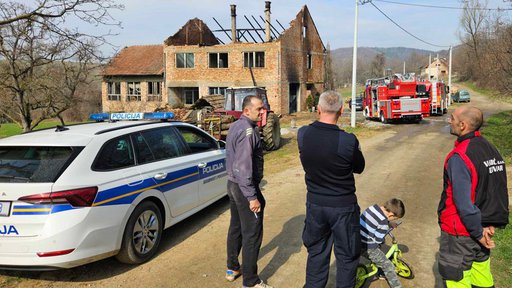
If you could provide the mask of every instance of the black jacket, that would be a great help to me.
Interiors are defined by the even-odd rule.
[[[307,201],[317,205],[334,207],[345,206],[357,203],[355,182],[353,173],[360,173],[364,170],[365,164],[365,160],[360,148],[359,143],[355,135],[346,132],[342,130],[336,125],[322,123],[317,121],[308,126],[301,127],[298,132],[298,142],[301,162],[306,173],[305,178],[308,193],[307,196]]]

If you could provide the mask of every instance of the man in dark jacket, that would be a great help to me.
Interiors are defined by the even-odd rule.
[[[353,173],[360,173],[364,170],[365,162],[357,137],[340,129],[336,124],[343,110],[341,96],[333,91],[326,91],[320,95],[318,107],[319,120],[310,125],[300,128],[298,132],[298,142],[301,162],[305,171],[305,178],[307,189],[306,218],[303,234],[303,242],[308,252],[308,257],[306,271],[306,287],[325,287],[328,280],[330,257],[333,246],[336,258],[337,272],[336,287],[355,287],[355,273],[360,254],[360,241],[359,219],[360,209],[357,202],[355,182]]]
[[[439,255],[439,271],[444,280],[447,287],[494,287],[493,279],[490,268],[490,250],[496,246],[492,239],[495,227],[507,225],[509,216],[507,182],[505,164],[502,157],[495,147],[486,140],[478,131],[483,122],[483,114],[478,108],[462,106],[456,109],[450,117],[450,133],[458,137],[455,143],[455,147],[446,158],[444,166],[444,188],[439,205],[438,214],[441,231]]]
[[[263,231],[263,213],[265,205],[265,200],[260,190],[259,185],[263,177],[263,151],[258,129],[256,125],[261,119],[261,112],[263,108],[263,103],[261,99],[255,96],[246,96],[243,101],[243,113],[239,120],[233,123],[230,127],[226,141],[226,157],[228,180],[228,194],[230,201],[231,217],[227,240],[227,266],[226,279],[231,282],[235,280],[241,273],[243,277],[243,287],[272,288],[261,280],[258,275],[257,262],[262,241]],[[241,250],[244,264],[240,265],[238,257]]]

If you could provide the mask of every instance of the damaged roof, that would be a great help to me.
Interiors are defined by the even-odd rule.
[[[220,44],[216,37],[206,24],[202,20],[195,18],[190,20],[177,32],[172,36],[168,38],[164,41],[165,44],[171,46],[196,45],[203,45],[207,46]]]
[[[164,60],[163,45],[159,44],[160,45],[139,45],[126,47],[119,52],[103,70],[103,76],[126,75],[162,75],[164,70],[163,63]]]

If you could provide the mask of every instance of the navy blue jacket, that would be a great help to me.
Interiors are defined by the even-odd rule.
[[[301,127],[298,132],[298,142],[301,162],[306,173],[305,178],[307,189],[307,201],[314,204],[322,206],[338,207],[351,205],[357,203],[355,182],[353,173],[360,173],[364,170],[365,164],[365,160],[360,148],[359,143],[356,136],[340,129],[337,125],[324,123],[317,121],[308,126]]]
[[[230,127],[226,141],[226,161],[228,180],[238,184],[245,197],[250,201],[256,199],[257,188],[263,177],[263,149],[259,133],[255,122],[243,115],[239,119],[233,123]]]

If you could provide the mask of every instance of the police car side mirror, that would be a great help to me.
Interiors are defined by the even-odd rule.
[[[218,145],[220,149],[225,149],[226,145],[226,142],[222,140],[218,140]]]

